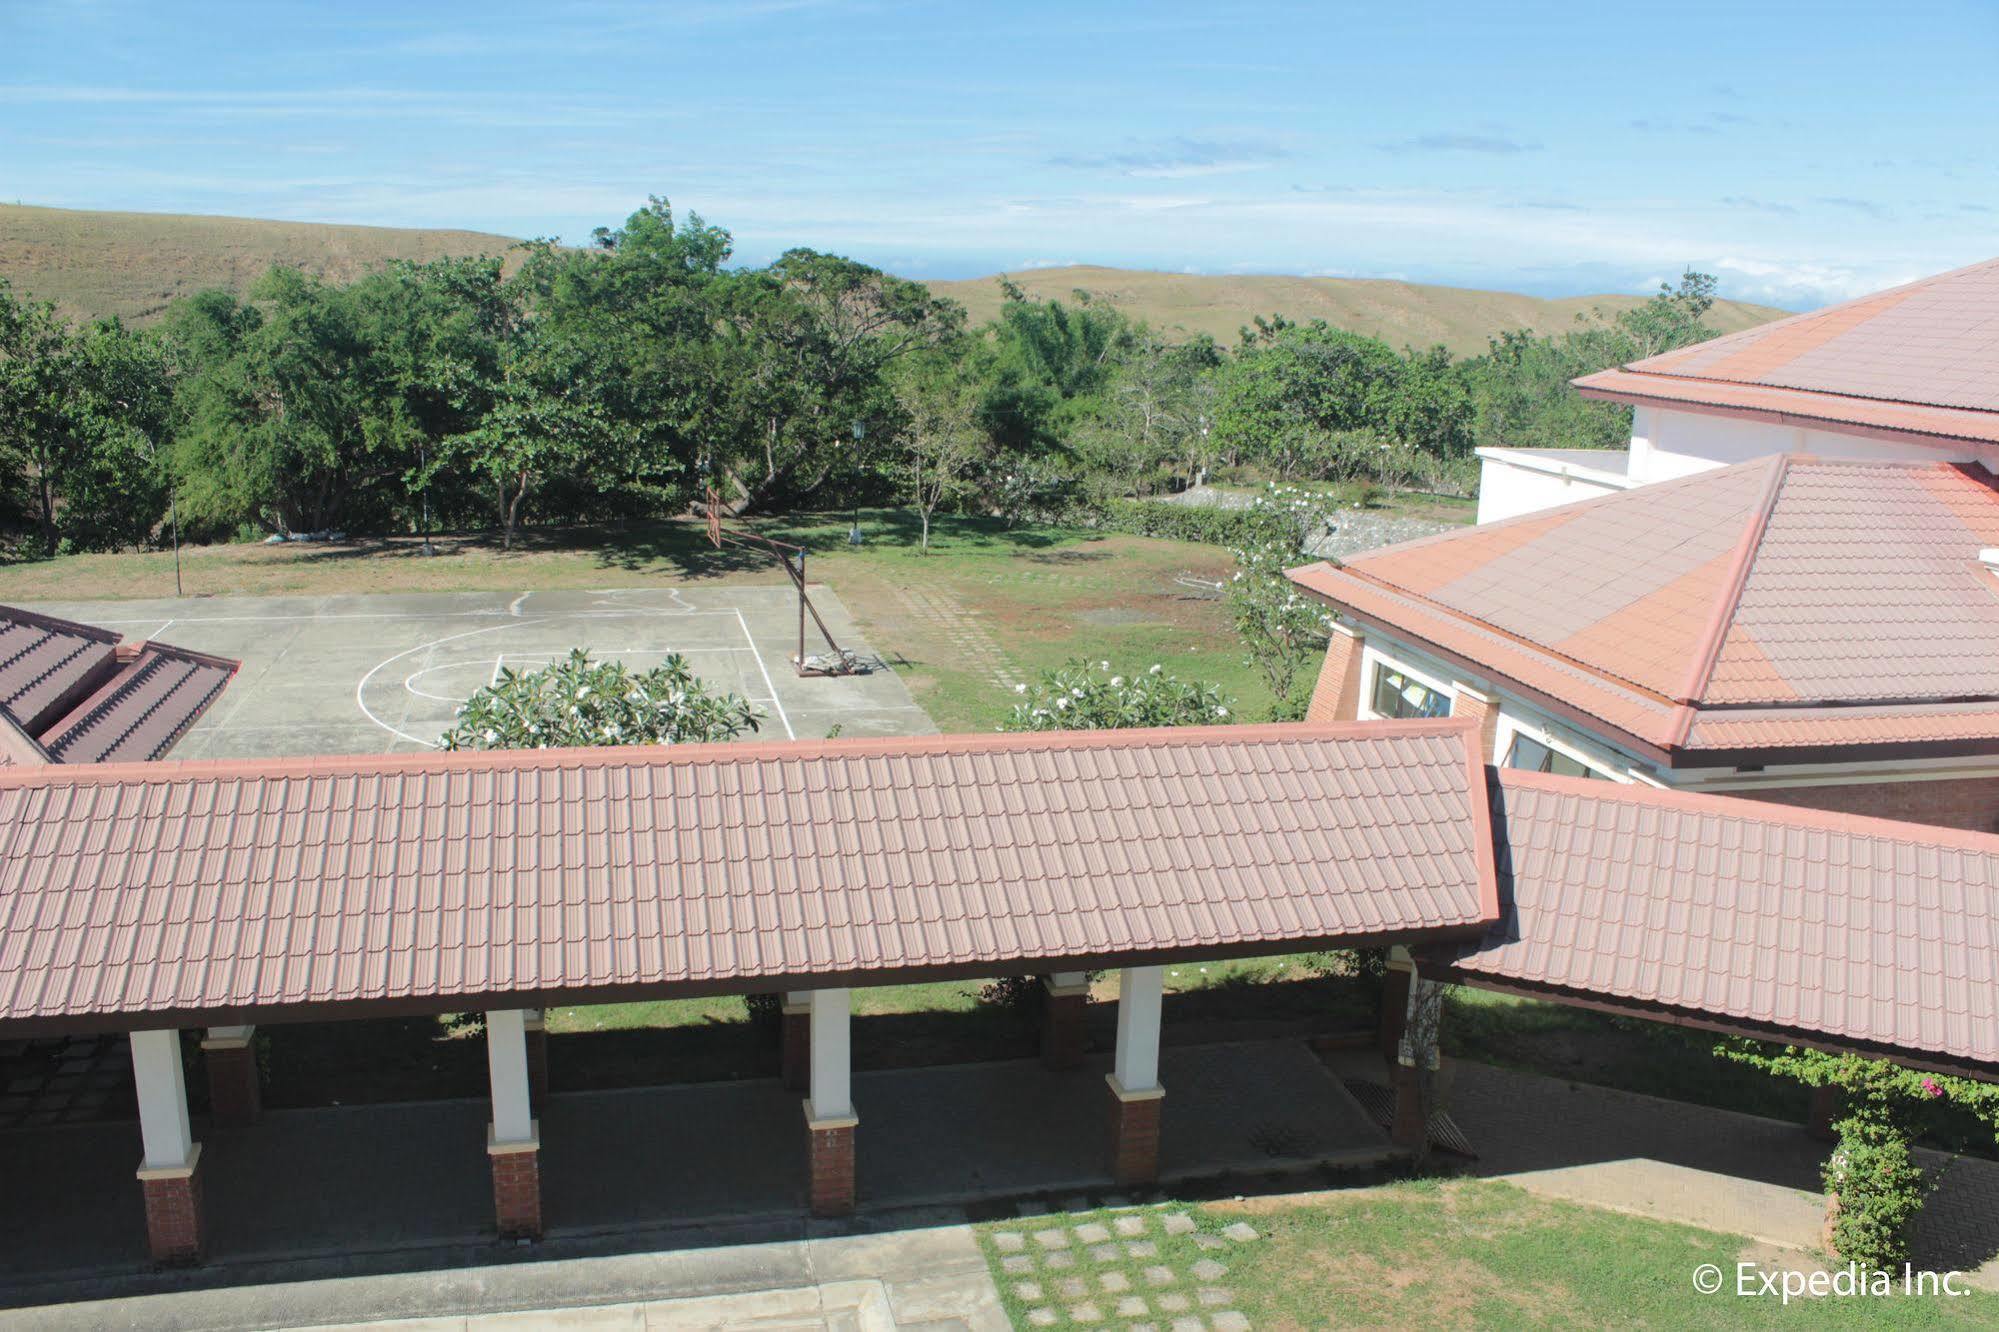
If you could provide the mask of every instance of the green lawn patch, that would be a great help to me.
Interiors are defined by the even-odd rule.
[[[1774,1295],[1738,1296],[1733,1292],[1737,1262],[1809,1272],[1821,1267],[1813,1256],[1780,1251],[1734,1236],[1537,1198],[1504,1182],[1416,1181],[1327,1194],[1025,1218],[983,1225],[979,1237],[1015,1326],[1084,1326],[1071,1316],[1077,1304],[1095,1304],[1111,1325],[1146,1320],[1168,1327],[1174,1314],[1157,1308],[1156,1293],[1175,1289],[1195,1295],[1196,1313],[1212,1318],[1220,1303],[1199,1307],[1199,1291],[1227,1294],[1226,1305],[1258,1329],[1345,1327],[1890,1327],[1989,1326],[1999,1319],[1999,1295],[1794,1299],[1787,1307]],[[1072,1238],[1077,1227],[1142,1216],[1159,1241],[1157,1259],[1141,1260],[1104,1250],[1098,1256]],[[1149,1313],[1119,1318],[1103,1296],[1063,1296],[1060,1283],[1079,1279],[1101,1292],[1103,1276],[1113,1273],[1148,1297]],[[1705,1263],[1724,1273],[1725,1289],[1714,1295],[1696,1291],[1693,1274]],[[1151,1261],[1174,1270],[1172,1285],[1148,1286],[1142,1269]],[[1050,1248],[1035,1237],[1058,1228],[1072,1234],[1069,1244]],[[1190,1217],[1193,1228],[1165,1236],[1163,1217]],[[1246,1222],[1258,1238],[1229,1240],[1227,1227]],[[1205,1258],[1226,1270],[1196,1277],[1194,1265]],[[1077,1255],[1065,1267],[1048,1264],[1060,1252]]]

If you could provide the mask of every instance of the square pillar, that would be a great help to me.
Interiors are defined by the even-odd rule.
[[[1111,1160],[1113,1177],[1119,1186],[1134,1187],[1156,1183],[1159,1169],[1159,1140],[1164,1091],[1158,1078],[1164,971],[1162,967],[1126,968],[1121,975],[1117,1033],[1113,1069],[1106,1079],[1112,1095]]]
[[[540,1009],[524,1010],[525,1041],[531,1099],[534,1104],[541,1104],[548,1095],[548,1037],[545,1011]]]
[[[1392,1065],[1398,1057],[1414,975],[1413,963],[1407,948],[1399,945],[1391,948],[1386,965],[1378,1015],[1378,1038],[1383,1058]]]
[[[1483,764],[1491,765],[1497,762],[1495,755],[1497,728],[1500,717],[1500,707],[1497,699],[1480,688],[1461,681],[1454,681],[1451,716],[1456,717],[1470,716],[1476,720],[1479,746]]]
[[[784,1088],[795,1092],[810,1093],[810,992],[801,991],[784,993],[780,1013],[781,1077]]]
[[[201,1146],[191,1138],[179,1033],[171,1029],[134,1032],[130,1037],[144,1154],[137,1175],[143,1191],[150,1255],[160,1265],[185,1265],[201,1261],[205,1235],[200,1174]]]
[[[1043,1067],[1057,1071],[1073,1069],[1081,1064],[1087,1051],[1086,1015],[1089,996],[1087,972],[1062,972],[1049,975],[1043,981],[1045,990],[1040,1035],[1040,1055]]]
[[[1329,627],[1328,646],[1306,713],[1306,721],[1314,723],[1356,720],[1362,686],[1364,636],[1350,625],[1337,621]]]
[[[211,1116],[215,1126],[235,1128],[253,1125],[261,1115],[261,1076],[254,1043],[255,1026],[244,1025],[211,1027],[201,1043],[207,1075]]]
[[[809,1060],[810,1094],[805,1104],[810,1174],[809,1199],[813,1216],[838,1217],[851,1214],[857,1201],[855,1135],[858,1123],[851,1096],[850,1019],[849,992],[843,988],[809,992]]]
[[[538,1239],[543,1232],[538,1167],[538,1122],[532,1114],[525,1010],[497,1010],[486,1013],[492,1112],[487,1144],[492,1171],[497,1229],[502,1239]]]
[[[1395,1100],[1390,1136],[1394,1146],[1416,1153],[1419,1158],[1427,1153],[1429,1143],[1428,1122],[1432,1104],[1432,1087],[1439,1065],[1438,1035],[1442,1012],[1443,987],[1436,982],[1423,980],[1412,968],[1402,1036],[1390,1074]]]

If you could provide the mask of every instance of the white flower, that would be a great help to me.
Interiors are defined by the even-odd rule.
[[[1148,674],[1156,676],[1161,673],[1163,667],[1159,664],[1154,664],[1149,669]]]
[[[1225,707],[1216,707],[1216,716],[1226,718],[1229,714],[1229,710]]]
[[[591,689],[587,686],[583,686],[577,690],[574,696],[575,700],[580,701],[589,696]]]
[[[1110,685],[1115,688],[1123,685],[1123,677],[1114,675],[1110,681]]]
[[[1027,691],[1027,685],[1023,683],[1017,683],[1014,687],[1015,694],[1025,694]]]
[[[1070,706],[1068,698],[1059,698],[1055,700],[1055,705],[1058,710],[1065,710]]]
[[[495,742],[498,738],[498,734],[496,730],[489,728],[484,733],[484,738],[487,743]]]
[[[1100,660],[1099,665],[1099,669],[1107,671],[1110,669],[1110,663],[1106,660]]]

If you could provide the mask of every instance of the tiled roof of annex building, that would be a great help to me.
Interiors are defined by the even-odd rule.
[[[1579,378],[1574,383],[1585,395],[1627,402],[1649,402],[1902,437],[1999,442],[1999,258]]]
[[[1620,1008],[1841,1048],[1895,1045],[1904,1058],[1999,1077],[1999,838],[1628,787],[1603,792],[1485,768],[1470,718],[1423,721],[93,766],[0,770],[0,1035],[346,1017],[1070,970],[1391,941],[1417,945],[1474,983],[1589,995]]]
[[[239,663],[153,641],[125,645],[114,631],[0,605],[0,766],[156,760],[164,755],[224,689]]]
[[[1506,680],[1601,731],[1606,727],[1673,763],[1699,766],[1750,753],[1758,763],[1871,746],[1874,754],[1999,750],[1999,575],[1979,561],[1981,550],[1999,545],[1999,493],[1990,474],[1970,465],[1832,460],[1776,455],[1567,506],[1366,552],[1338,568],[1322,562],[1291,571],[1291,578],[1358,619],[1417,641],[1476,674]]]

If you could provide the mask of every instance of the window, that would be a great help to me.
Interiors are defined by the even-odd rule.
[[[1609,780],[1606,776],[1578,760],[1520,732],[1515,737],[1509,750],[1505,766],[1512,769],[1533,771],[1601,780]]]
[[[1372,711],[1379,717],[1392,719],[1445,717],[1451,713],[1451,700],[1449,696],[1383,664],[1376,666]]]

